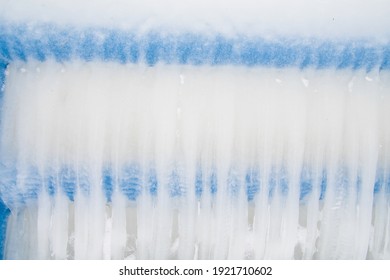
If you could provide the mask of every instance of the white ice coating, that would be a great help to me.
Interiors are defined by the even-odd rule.
[[[175,66],[158,65],[154,67],[96,62],[30,62],[26,63],[16,62],[8,65],[2,112],[1,159],[15,159],[19,172],[34,164],[42,174],[48,167],[71,166],[79,173],[82,167],[88,169],[92,188],[88,195],[76,189],[74,203],[61,191],[52,196],[44,192],[25,206],[13,207],[8,225],[5,258],[60,259],[121,259],[126,258],[149,259],[211,259],[262,259],[314,259],[390,258],[390,217],[388,193],[383,190],[373,196],[376,172],[383,170],[385,179],[389,176],[390,150],[390,73],[343,70],[314,70],[250,68],[241,67]],[[146,191],[133,202],[124,197],[115,181],[112,202],[108,203],[101,188],[102,167],[107,164],[117,171],[128,162],[138,162],[143,170],[154,165],[159,186],[158,195],[154,197]],[[252,201],[248,201],[245,187],[245,177],[249,168],[262,174],[261,183],[267,185],[272,176],[272,168],[283,168],[289,184],[289,194],[282,193],[278,184],[272,197],[267,188],[261,188]],[[208,179],[214,169],[218,178],[218,190],[213,196],[206,189],[199,198],[195,194],[195,176],[200,165],[204,181]],[[172,198],[169,193],[168,176],[176,166],[184,179],[185,194]],[[300,202],[300,180],[302,167],[308,167],[313,180],[313,190]],[[239,190],[233,195],[226,187],[228,176],[233,169]],[[327,169],[327,189],[324,199],[319,200],[322,171]],[[1,191],[6,203],[15,193],[3,187]],[[23,178],[19,178],[15,192],[24,193]],[[145,189],[146,175],[140,186]]]
[[[388,42],[390,38],[390,6],[389,1],[385,0],[358,1],[354,0],[246,0],[178,0],[166,0],[162,1],[148,0],[95,0],[91,6],[90,1],[70,0],[65,1],[49,0],[0,0],[0,21],[31,24],[36,23],[48,23],[69,26],[86,27],[90,26],[136,29],[143,31],[157,29],[163,32],[182,31],[192,31],[204,34],[211,32],[218,32],[226,35],[233,34],[255,34],[267,37],[278,35],[290,37],[306,37],[335,38],[343,39],[352,37],[365,38],[374,38]]]

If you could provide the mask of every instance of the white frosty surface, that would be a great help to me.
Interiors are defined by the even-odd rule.
[[[13,63],[8,66],[2,116],[1,161],[16,163],[19,174],[15,189],[2,185],[2,196],[6,202],[27,190],[21,174],[34,165],[41,175],[49,168],[71,167],[78,172],[88,171],[91,188],[88,196],[76,187],[75,201],[71,203],[61,190],[52,197],[44,191],[19,209],[14,205],[8,227],[5,257],[10,258],[76,258],[80,259],[125,258],[157,259],[172,258],[190,259],[259,258],[390,258],[388,193],[382,189],[374,199],[373,192],[376,173],[381,169],[387,179],[389,175],[390,143],[390,84],[389,73],[342,70],[313,70],[224,67],[165,66],[149,67],[96,62],[72,62],[60,64],[49,60],[45,62]],[[159,184],[158,196],[153,196],[146,191],[133,202],[129,202],[119,189],[121,167],[128,162],[137,162],[142,171],[154,166]],[[259,171],[264,185],[250,203],[247,199],[244,180],[248,170]],[[195,196],[195,176],[200,167],[205,183],[215,171],[218,179],[218,191],[212,196],[206,187],[200,197]],[[112,203],[107,203],[102,190],[102,166],[111,166],[118,176],[114,181]],[[299,202],[301,173],[305,166],[313,179],[313,188],[303,201]],[[174,198],[170,196],[170,177],[174,168],[183,180],[184,193]],[[327,170],[327,190],[323,200],[319,200],[322,171]],[[229,177],[234,176],[237,189],[233,194],[228,188]],[[275,176],[275,192],[270,196],[267,183]],[[288,180],[288,193],[283,193],[282,180]],[[145,188],[149,179],[146,174],[141,181],[141,188]]]
[[[362,1],[346,0],[297,0],[293,1],[285,0],[243,0],[237,1],[217,0],[213,1],[203,0],[194,1],[190,0],[170,0],[162,1],[144,0],[140,1],[114,0],[83,1],[75,0],[61,1],[53,0],[0,0],[0,21],[7,21],[19,23],[55,23],[59,25],[67,25],[85,27],[92,26],[144,30],[156,29],[163,32],[182,31],[193,31],[205,34],[209,32],[218,32],[226,35],[239,33],[250,34],[259,34],[266,37],[271,37],[276,35],[287,36],[312,36],[324,38],[334,38],[343,39],[353,37],[370,37],[388,41],[390,37],[390,6],[389,1],[383,0]]]

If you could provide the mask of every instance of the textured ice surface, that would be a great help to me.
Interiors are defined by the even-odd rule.
[[[12,212],[8,225],[5,258],[158,258],[236,258],[389,258],[390,128],[390,80],[388,72],[376,70],[292,69],[251,68],[234,66],[144,65],[77,61],[60,63],[50,60],[11,63],[7,69],[2,111],[0,187],[2,197]]]
[[[390,258],[389,171],[389,122],[390,16],[390,6],[386,0],[362,1],[284,0],[268,1],[247,0],[235,1],[151,1],[97,0],[91,5],[85,1],[24,0],[18,1],[0,0],[0,86],[7,77],[6,91],[2,91],[0,171],[0,195],[12,212],[9,220],[5,254],[7,258],[371,258]],[[0,225],[8,212],[0,202]]]
[[[71,0],[65,1],[41,0],[1,0],[0,21],[4,21],[29,24],[37,22],[55,24],[62,26],[95,27],[101,27],[128,30],[137,28],[143,31],[155,30],[180,32],[184,31],[205,34],[216,32],[227,35],[244,33],[248,35],[300,37],[343,38],[374,38],[378,40],[389,40],[390,33],[389,29],[390,23],[389,15],[390,11],[390,6],[387,0],[356,1],[350,0],[297,0],[293,1],[285,0],[276,0],[272,1],[262,0],[217,0],[213,1],[201,0],[196,1],[188,0],[171,0],[161,1],[145,0],[141,1],[127,0],[96,0],[92,6],[86,1]]]

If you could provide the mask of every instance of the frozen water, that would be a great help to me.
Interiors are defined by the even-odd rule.
[[[2,198],[11,210],[5,247],[5,257],[11,259],[70,259],[177,258],[181,259],[304,258],[338,259],[390,258],[390,215],[389,211],[390,175],[390,78],[388,72],[342,70],[280,69],[219,66],[157,65],[153,67],[114,63],[72,61],[63,63],[48,60],[44,62],[14,62],[9,65],[2,107],[0,189]]]
[[[33,23],[45,23],[63,26],[74,26],[83,28],[94,27],[112,28],[122,30],[129,30],[138,29],[145,32],[153,30],[180,32],[193,32],[203,34],[214,32],[221,33],[228,36],[237,34],[260,35],[264,37],[283,36],[298,38],[308,38],[315,37],[339,39],[350,38],[372,38],[389,41],[390,33],[389,29],[390,23],[390,6],[387,0],[356,1],[352,0],[296,0],[292,1],[286,0],[216,0],[212,1],[204,0],[169,0],[161,1],[147,0],[139,1],[117,0],[95,0],[93,5],[85,1],[71,0],[64,1],[42,0],[0,0],[0,21],[23,23],[29,25]]]

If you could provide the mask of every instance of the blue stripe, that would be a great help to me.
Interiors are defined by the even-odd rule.
[[[194,33],[172,34],[153,32],[141,35],[136,31],[124,31],[101,28],[79,29],[70,27],[66,28],[50,25],[41,25],[31,26],[2,24],[0,28],[0,61],[7,63],[13,60],[20,60],[35,59],[41,61],[51,57],[59,61],[67,61],[75,58],[87,61],[95,60],[112,61],[123,63],[145,63],[153,67],[156,63],[175,64],[206,65],[230,65],[263,66],[282,68],[287,67],[311,68],[362,69],[370,70],[376,68],[383,70],[390,69],[390,44],[384,44],[374,43],[369,40],[347,40],[329,41],[318,38],[287,38],[267,39],[259,37],[250,37],[239,34],[231,38],[218,34],[208,36]]]
[[[63,167],[56,171],[52,169],[46,170],[45,174],[40,174],[37,168],[29,167],[18,169],[2,164],[0,170],[0,189],[2,193],[2,197],[8,206],[26,203],[31,200],[36,200],[42,190],[52,195],[60,191],[67,195],[72,202],[77,192],[81,192],[88,195],[92,182],[92,174],[82,167],[78,171],[68,166]],[[147,193],[153,196],[158,195],[162,187],[166,188],[172,197],[185,196],[190,188],[186,186],[185,170],[174,169],[163,177],[159,177],[153,167],[147,170],[142,170],[138,164],[134,163],[122,167],[117,173],[108,165],[103,168],[100,174],[95,175],[95,184],[99,184],[106,196],[107,201],[111,201],[114,190],[119,191],[130,200],[137,200],[140,194]],[[248,168],[245,173],[239,173],[233,168],[228,172],[226,181],[221,181],[217,169],[207,170],[198,167],[193,183],[195,195],[199,197],[207,192],[213,195],[217,193],[222,184],[234,198],[242,189],[249,202],[253,200],[260,189],[265,187],[271,199],[276,192],[288,196],[292,183],[286,169],[282,167],[273,167],[267,176],[255,168]],[[325,196],[328,182],[328,175],[325,169],[317,175],[308,165],[302,168],[299,182],[300,194],[300,200],[304,202],[315,187],[321,201]],[[348,168],[340,166],[333,182],[338,190],[343,191],[349,188],[354,188],[359,192],[361,188],[361,178],[359,174],[356,180],[350,181]],[[390,194],[390,175],[386,179],[383,171],[378,171],[374,188],[374,193],[385,192]],[[23,191],[17,188],[23,184]],[[350,182],[355,182],[353,187]]]
[[[4,91],[5,76],[5,72],[7,65],[4,61],[3,63],[0,59],[0,106],[2,103],[2,102]],[[1,109],[1,105],[0,107],[0,111]],[[1,114],[1,111],[0,112]]]
[[[0,260],[3,259],[4,259],[4,250],[6,231],[7,219],[9,215],[10,212],[4,204],[0,197]]]

